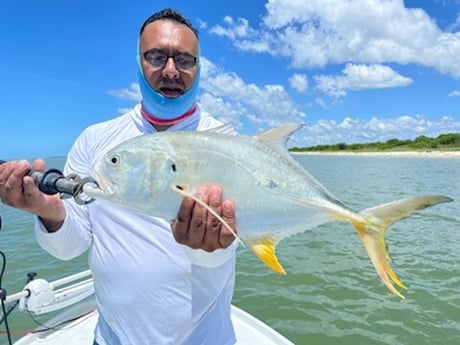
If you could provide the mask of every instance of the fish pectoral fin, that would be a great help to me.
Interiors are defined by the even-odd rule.
[[[223,226],[227,228],[244,247],[244,243],[241,239],[226,221],[214,210],[208,205],[195,195],[191,193],[184,190],[178,186],[173,186],[173,190],[184,197],[189,197],[202,206],[219,220]]]
[[[283,268],[279,262],[275,253],[275,249],[277,242],[276,238],[270,237],[263,237],[255,239],[246,240],[246,242],[261,261],[274,271],[280,274],[287,274]]]

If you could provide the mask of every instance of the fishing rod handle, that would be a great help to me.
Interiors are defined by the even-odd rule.
[[[42,192],[46,194],[51,195],[59,193],[59,191],[56,187],[56,184],[60,178],[64,177],[61,171],[55,169],[51,169],[47,171],[29,170],[27,175],[32,177],[35,183]],[[0,159],[0,165],[8,162]],[[70,192],[73,196],[73,189],[70,189]],[[65,188],[66,190],[69,188]]]
[[[89,177],[81,179],[77,174],[71,174],[66,177],[59,169],[50,169],[46,171],[32,170],[28,171],[28,176],[31,176],[40,191],[48,195],[60,194],[62,199],[66,198],[73,197],[76,202],[81,205],[85,205],[95,200],[84,196],[83,187],[86,183],[95,183],[94,179]],[[0,165],[7,162],[4,160],[0,160]]]

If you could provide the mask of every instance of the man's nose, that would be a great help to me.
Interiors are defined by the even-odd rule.
[[[163,76],[168,78],[171,79],[178,79],[180,75],[180,73],[176,66],[173,58],[169,56],[164,67],[162,71]]]

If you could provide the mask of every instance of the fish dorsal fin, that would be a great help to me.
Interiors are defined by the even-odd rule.
[[[286,147],[289,137],[297,130],[305,126],[302,124],[290,124],[282,126],[273,128],[265,131],[255,136],[256,139],[270,147],[280,154],[284,155],[288,152]]]
[[[199,198],[191,193],[185,191],[176,186],[172,189],[184,197],[188,197],[192,199],[196,202],[203,206],[206,210],[212,214],[221,222],[223,226],[227,228],[235,237],[237,239],[244,245],[244,244],[241,239],[230,226],[219,214],[208,205],[205,203]]]
[[[248,240],[246,242],[261,261],[274,271],[280,274],[286,274],[283,268],[279,262],[276,256],[275,250],[277,239],[273,237],[267,236],[264,237]]]

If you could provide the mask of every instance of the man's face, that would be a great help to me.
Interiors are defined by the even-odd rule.
[[[173,58],[168,58],[164,66],[156,67],[151,64],[144,58],[143,53],[152,49],[161,54],[168,56],[175,56],[183,54],[187,54],[193,57],[198,57],[198,41],[193,31],[185,25],[179,23],[168,19],[160,19],[149,24],[145,27],[140,39],[141,64],[143,73],[152,88],[164,95],[166,97],[173,98],[177,97],[189,89],[192,85],[195,79],[197,71],[197,64],[188,69],[179,69]]]

